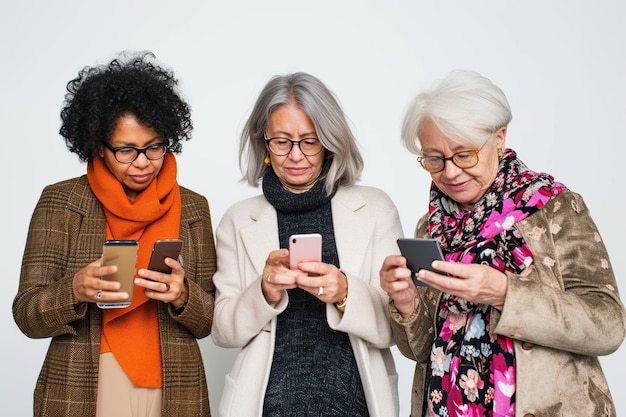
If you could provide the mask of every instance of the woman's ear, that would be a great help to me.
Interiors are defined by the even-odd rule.
[[[497,132],[496,133],[496,140],[497,148],[503,150],[505,149],[506,136],[507,130],[507,126],[502,126],[504,127],[499,128]]]

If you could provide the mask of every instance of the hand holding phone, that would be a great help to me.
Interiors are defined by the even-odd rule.
[[[418,280],[416,276],[417,272],[422,269],[430,270],[438,273],[445,274],[443,272],[435,270],[431,265],[434,260],[445,260],[439,244],[436,240],[432,239],[406,238],[401,238],[396,240],[402,255],[407,259],[407,266],[411,271],[411,276],[415,286],[426,286],[428,285]]]
[[[300,262],[311,261],[316,261],[321,262],[322,256],[322,238],[321,234],[315,233],[313,234],[296,234],[289,237],[289,245],[290,269],[297,269]]]
[[[177,260],[179,257],[183,242],[179,239],[164,239],[155,241],[148,267],[149,270],[151,270],[163,273],[170,274],[172,270],[170,267],[165,264],[164,260],[167,257]]]
[[[138,240],[106,240],[103,245],[102,266],[116,265],[118,269],[116,273],[101,277],[103,280],[116,281],[121,283],[120,291],[128,293],[128,300],[119,302],[98,302],[97,306],[101,308],[123,308],[128,307],[131,303],[133,293],[138,245]]]

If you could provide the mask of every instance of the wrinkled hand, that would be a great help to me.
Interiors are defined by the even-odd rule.
[[[134,283],[139,286],[145,288],[144,292],[147,297],[167,303],[171,303],[174,308],[178,308],[188,301],[189,295],[188,285],[185,281],[185,271],[181,264],[176,260],[166,256],[164,263],[172,269],[171,274],[163,273],[146,269],[142,269],[138,270],[139,277],[135,278]]]
[[[261,286],[263,294],[268,304],[275,304],[279,302],[283,296],[285,290],[297,287],[296,281],[298,275],[303,273],[298,271],[293,271],[288,268],[289,262],[289,252],[286,248],[270,252],[267,259],[263,271]]]
[[[297,276],[297,286],[315,296],[320,300],[326,303],[340,303],[348,294],[348,283],[346,275],[342,272],[334,265],[321,262],[301,262],[297,267],[306,274]]]
[[[389,296],[394,301],[394,305],[403,317],[409,317],[413,312],[415,308],[415,301],[416,289],[411,277],[411,272],[406,265],[406,260],[403,256],[397,255],[389,255],[384,261],[379,273],[380,279],[380,286]]]
[[[121,284],[116,281],[109,281],[101,279],[101,277],[115,273],[117,270],[117,266],[101,266],[101,259],[99,258],[88,265],[76,273],[73,278],[72,285],[75,302],[88,302],[92,303],[99,302],[119,302],[128,300],[128,293],[119,291]]]
[[[442,261],[434,261],[432,267],[437,270],[452,275],[450,276],[440,274],[427,270],[420,270],[417,275],[419,280],[429,285],[446,293],[460,297],[467,301],[474,303],[487,304],[492,306],[499,310],[503,309],[508,283],[506,275],[499,271],[486,265],[474,264],[465,264]]]

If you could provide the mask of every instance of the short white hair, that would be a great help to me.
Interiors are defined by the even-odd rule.
[[[455,142],[467,144],[479,148],[497,132],[500,128],[508,126],[512,118],[511,110],[507,99],[503,91],[488,79],[474,71],[466,70],[455,70],[428,90],[419,93],[409,105],[404,118],[401,135],[404,146],[414,154],[421,155],[420,129],[424,119],[430,119],[442,133]]]

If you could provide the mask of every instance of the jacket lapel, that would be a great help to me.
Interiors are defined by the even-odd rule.
[[[363,265],[363,254],[368,252],[368,248],[373,231],[374,224],[358,217],[367,215],[361,209],[368,203],[356,189],[340,187],[331,202],[336,244],[341,268],[356,274],[360,272]],[[253,262],[257,275],[261,275],[269,252],[279,248],[277,219],[275,209],[263,198],[258,200],[259,204],[252,210],[250,215],[252,222],[239,230],[240,235],[249,260]]]
[[[239,230],[240,235],[248,258],[252,262],[258,276],[262,274],[269,252],[279,249],[278,232],[277,234],[278,227],[276,213],[270,204],[264,198],[257,201],[261,202],[252,210],[250,215],[252,222]]]
[[[340,187],[331,203],[332,209],[335,237],[339,258],[341,268],[354,274],[359,274],[363,266],[363,254],[369,253],[368,248],[373,231],[374,224],[360,217],[366,215],[365,210],[361,210],[367,203],[357,189]]]

